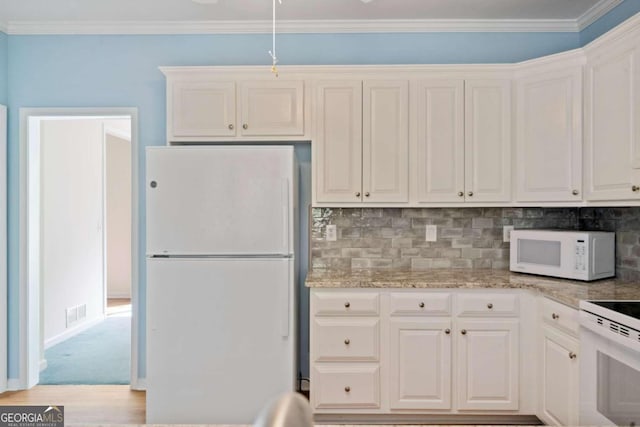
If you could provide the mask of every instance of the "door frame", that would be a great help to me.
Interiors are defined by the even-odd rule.
[[[135,389],[144,389],[138,377],[139,368],[138,358],[139,350],[138,346],[139,328],[139,211],[138,122],[138,109],[130,107],[116,107],[114,108],[19,108],[19,141],[20,145],[19,160],[19,223],[20,248],[19,253],[19,373],[17,389],[29,389],[39,382],[41,328],[40,321],[40,276],[29,273],[30,258],[29,226],[29,123],[31,118],[63,117],[68,116],[106,118],[115,116],[131,118],[131,166],[132,176],[131,237],[132,287],[131,292],[132,314],[131,339],[131,363],[130,388]]]

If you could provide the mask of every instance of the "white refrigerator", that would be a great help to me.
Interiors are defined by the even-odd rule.
[[[147,364],[146,424],[251,424],[262,407],[275,396],[295,389],[296,373],[296,293],[297,167],[292,146],[184,146],[180,147],[151,147],[146,149]]]

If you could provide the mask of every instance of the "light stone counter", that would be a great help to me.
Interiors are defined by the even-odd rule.
[[[545,296],[578,309],[579,300],[640,300],[640,282],[625,282],[615,279],[607,279],[591,282],[583,282],[516,273],[504,270],[458,270],[452,269],[413,271],[351,270],[316,269],[308,272],[305,284],[311,288],[411,288],[432,289],[445,288],[472,289],[525,289],[539,292]]]

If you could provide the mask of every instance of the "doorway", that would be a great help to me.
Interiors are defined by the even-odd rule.
[[[22,335],[20,378],[25,389],[37,384],[131,384],[132,389],[137,387],[137,214],[137,199],[136,194],[137,172],[136,111],[131,109],[75,110],[22,109],[21,114],[22,133],[21,164],[25,166],[21,187],[26,219],[21,226],[21,249],[26,257],[21,259],[22,284],[27,290],[21,309],[26,322],[26,333]]]

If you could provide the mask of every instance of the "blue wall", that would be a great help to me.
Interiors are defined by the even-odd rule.
[[[17,112],[20,107],[137,107],[139,111],[140,163],[139,170],[144,177],[144,146],[165,144],[165,79],[157,67],[163,65],[248,65],[269,63],[270,35],[176,35],[170,36],[10,36],[8,43],[10,54],[8,79],[11,83],[8,93],[10,111]],[[311,34],[278,36],[278,52],[282,64],[357,64],[498,63],[515,62],[579,47],[579,35],[575,33],[425,33],[421,34]],[[18,356],[19,236],[18,187],[19,183],[18,114],[11,114],[9,125],[8,169],[9,227],[9,374],[12,379],[18,376]],[[146,277],[144,267],[145,215],[144,184],[140,182],[140,256],[141,326],[144,331]],[[140,375],[145,375],[144,332],[140,336]]]
[[[7,88],[8,82],[8,78],[7,74],[8,70],[8,36],[4,33],[0,31],[0,104],[6,105],[8,101]]]
[[[640,0],[626,0],[613,9],[601,18],[583,30],[580,34],[580,42],[582,46],[587,44],[606,32],[613,28],[640,11]]]
[[[140,161],[139,170],[144,177],[144,147],[165,144],[165,81],[157,66],[166,65],[265,65],[265,73],[269,64],[270,35],[76,36],[7,36],[0,32],[0,102],[8,103],[10,111],[8,156],[9,248],[9,288],[8,292],[9,326],[9,374],[12,379],[18,377],[18,297],[19,247],[18,188],[19,182],[18,159],[18,108],[25,107],[137,107],[139,112]],[[282,64],[419,64],[442,63],[511,63],[577,48],[598,36],[640,10],[640,0],[627,0],[581,33],[448,33],[360,34],[284,34],[278,36],[278,52]],[[144,331],[146,277],[144,267],[145,215],[144,184],[140,180],[140,255],[141,326]],[[144,332],[140,336],[140,375],[145,376]],[[298,152],[303,158],[309,155],[302,150]]]

